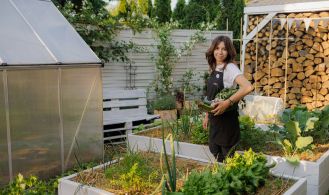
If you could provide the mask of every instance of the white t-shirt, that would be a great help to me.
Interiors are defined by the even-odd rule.
[[[238,67],[238,66],[232,63],[229,63],[224,70],[224,75],[223,80],[224,84],[224,88],[229,88],[236,87],[235,78],[239,75],[243,74]],[[217,71],[222,71],[224,64],[220,65],[217,65],[216,68]]]

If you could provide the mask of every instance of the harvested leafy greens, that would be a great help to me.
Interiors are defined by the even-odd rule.
[[[207,97],[205,97],[203,101],[199,100],[196,101],[196,105],[197,104],[199,109],[206,112],[211,112],[209,111],[213,110],[213,109],[211,105],[214,102],[222,100],[222,101],[227,99],[232,96],[232,95],[238,91],[238,89],[236,88],[225,88],[219,92],[215,97],[215,100],[211,101],[207,100]],[[234,109],[238,109],[238,106],[239,102],[236,102],[225,111],[229,111]]]

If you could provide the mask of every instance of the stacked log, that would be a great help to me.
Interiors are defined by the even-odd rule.
[[[258,15],[257,17],[249,16],[248,22],[248,26],[247,33],[251,32],[257,25],[259,23],[265,18],[265,15]]]
[[[294,23],[287,32],[287,25],[281,28],[280,20],[273,20],[271,26],[270,21],[262,30],[261,28],[255,38],[246,45],[245,56],[245,66],[244,73],[247,79],[253,83],[256,92],[263,95],[282,98],[285,102],[286,107],[293,107],[300,104],[306,105],[308,109],[320,108],[329,104],[329,27],[321,21],[316,29],[312,21],[309,28],[306,32],[305,23],[301,23],[299,27]],[[322,12],[318,13],[300,13],[280,14],[275,17],[277,18],[314,18],[329,17],[329,12]],[[254,26],[253,24],[247,31],[251,31]]]

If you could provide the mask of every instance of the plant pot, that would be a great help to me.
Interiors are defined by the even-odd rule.
[[[195,103],[191,100],[185,100],[184,103],[184,109],[185,109],[189,110],[193,108],[193,103]]]
[[[183,105],[182,102],[178,101],[176,101],[176,109],[179,110],[183,109]]]
[[[177,118],[177,109],[172,109],[174,110],[154,110],[154,114],[160,115],[160,118],[163,120],[176,120]]]

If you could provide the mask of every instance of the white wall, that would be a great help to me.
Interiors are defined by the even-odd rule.
[[[138,45],[143,47],[146,51],[142,53],[129,53],[128,55],[134,63],[133,66],[137,66],[135,81],[136,88],[142,88],[147,89],[155,77],[155,60],[152,60],[152,56],[157,57],[157,50],[156,45],[158,44],[156,40],[157,38],[156,34],[150,30],[143,31],[142,33],[136,33],[135,36],[131,30],[124,30],[119,33],[117,40],[131,41]],[[182,76],[188,69],[192,68],[197,75],[194,79],[195,83],[202,88],[204,81],[200,78],[208,69],[208,65],[205,57],[205,53],[209,46],[213,38],[219,35],[224,35],[232,37],[232,31],[209,31],[205,33],[206,41],[200,44],[197,44],[192,51],[190,56],[182,56],[178,63],[175,66],[173,72],[174,86],[181,86],[178,82],[182,77]],[[110,62],[105,64],[103,71],[103,88],[117,88],[124,89],[126,86],[126,72],[124,67],[130,64],[119,62]],[[171,37],[174,45],[178,48],[183,46],[184,42],[189,41],[190,37],[195,34],[196,30],[173,30]]]

